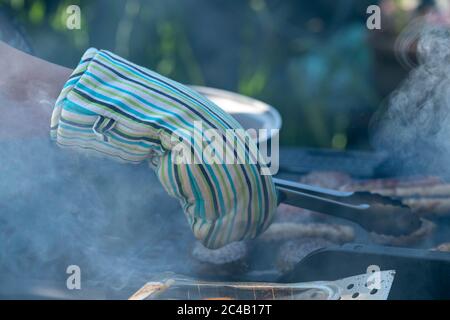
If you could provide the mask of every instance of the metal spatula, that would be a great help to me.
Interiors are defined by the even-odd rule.
[[[279,202],[323,213],[352,221],[359,224],[366,229],[377,233],[395,236],[399,236],[409,234],[420,228],[422,223],[419,217],[399,201],[388,197],[368,192],[343,192],[299,183],[276,178],[274,178],[274,182],[278,191],[279,197]]]

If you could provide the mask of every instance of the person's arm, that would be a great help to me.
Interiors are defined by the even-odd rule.
[[[54,104],[63,85],[71,73],[70,69],[53,64],[41,59],[37,58],[15,49],[0,41],[0,140],[15,138],[24,138],[38,136],[48,136],[50,119]]]

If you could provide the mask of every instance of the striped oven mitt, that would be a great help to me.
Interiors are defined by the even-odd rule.
[[[201,123],[202,129],[215,129],[224,136],[227,129],[242,128],[232,117],[194,90],[126,60],[107,51],[90,48],[84,55],[64,87],[54,107],[51,122],[51,136],[60,146],[77,148],[132,163],[139,163],[145,160],[149,161],[167,192],[179,200],[195,236],[208,248],[218,248],[231,242],[255,237],[269,226],[277,205],[275,188],[270,175],[261,175],[261,164],[248,161],[240,164],[207,163],[201,160],[199,146],[188,132],[200,134],[195,124]],[[181,153],[178,147],[184,146],[196,156],[194,163],[177,164]],[[248,156],[256,145],[247,135],[238,137],[236,145],[249,145],[244,149]],[[223,142],[224,148],[232,148],[229,143]]]

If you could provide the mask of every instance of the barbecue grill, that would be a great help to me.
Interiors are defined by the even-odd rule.
[[[38,279],[21,274],[17,276],[1,268],[0,284],[0,298],[49,299],[93,299],[128,298],[146,283],[150,277],[167,269],[190,277],[190,282],[182,282],[184,287],[201,284],[211,290],[204,280],[227,283],[244,290],[244,282],[266,282],[265,287],[280,290],[301,282],[296,288],[305,289],[313,287],[320,281],[331,283],[366,273],[369,267],[375,266],[382,271],[395,273],[389,295],[389,299],[450,299],[450,253],[429,250],[441,243],[450,241],[450,219],[444,217],[434,220],[436,227],[434,231],[409,248],[376,245],[367,230],[356,224],[344,219],[327,217],[327,223],[336,223],[353,228],[355,232],[354,239],[343,245],[328,246],[309,253],[289,272],[283,273],[275,268],[275,246],[256,240],[248,245],[247,270],[237,274],[216,272],[205,273],[198,262],[189,253],[194,244],[188,228],[173,200],[166,195],[162,189],[155,188],[153,197],[168,206],[169,215],[159,213],[158,226],[146,225],[145,236],[142,228],[136,232],[141,232],[146,246],[155,249],[156,253],[148,253],[143,246],[136,252],[142,256],[139,266],[131,264],[122,269],[124,273],[137,273],[135,278],[116,288],[107,281],[91,280],[88,273],[81,291],[70,291],[65,287],[64,272],[58,281],[45,275]],[[358,151],[344,151],[298,148],[283,148],[280,153],[280,172],[278,177],[295,181],[305,174],[314,171],[335,171],[347,173],[355,178],[371,179],[395,175],[395,169],[387,155],[381,153]],[[159,185],[144,166],[118,168],[116,164],[90,160],[84,169],[87,173],[102,173],[105,178],[104,185],[114,185],[113,176],[133,177],[136,185],[130,192],[139,197],[143,191],[139,188],[145,184]],[[48,148],[47,142],[28,140],[34,144],[23,148],[23,155],[38,154],[41,147]],[[8,162],[9,149],[16,150],[26,143],[15,141],[8,145],[3,143],[0,153],[1,158]],[[197,88],[201,93],[213,95],[227,95],[223,91],[205,88]],[[79,190],[83,183],[75,181],[65,186],[69,190]],[[264,109],[265,118],[281,122],[269,109]],[[58,151],[53,151],[45,157],[65,157]],[[122,245],[121,241],[111,240],[107,244],[114,247]],[[122,214],[113,207],[108,207],[114,217]],[[1,209],[17,212],[20,208],[11,208],[6,204]],[[119,256],[129,248],[111,250]],[[330,289],[326,294],[335,299],[336,294]],[[202,298],[215,297],[208,290]],[[124,241],[131,241],[131,246],[137,243],[125,237]],[[65,265],[72,263],[68,259],[60,264]],[[62,163],[71,163],[67,158]]]
[[[115,298],[128,298],[158,273],[169,271],[203,281],[215,281],[293,283],[320,281],[333,281],[365,273],[370,265],[377,265],[382,270],[395,270],[396,274],[389,297],[394,299],[411,298],[425,298],[429,299],[450,298],[448,276],[450,269],[450,253],[429,250],[449,240],[450,223],[448,218],[442,217],[434,220],[436,227],[434,231],[409,248],[392,247],[376,245],[368,232],[355,223],[335,217],[326,217],[326,223],[351,227],[355,234],[350,238],[342,237],[347,244],[330,246],[313,252],[302,259],[292,271],[283,274],[276,267],[276,245],[264,241],[264,236],[248,243],[248,252],[245,262],[245,269],[238,272],[221,272],[221,266],[213,265],[207,273],[199,266],[205,266],[191,255],[195,242],[178,206],[159,186],[154,175],[144,166],[126,166],[112,162],[105,163],[102,159],[91,159],[81,164],[86,177],[102,177],[105,186],[111,186],[111,193],[117,192],[114,180],[134,177],[130,192],[136,200],[145,199],[136,203],[136,211],[130,212],[129,217],[124,217],[119,205],[109,202],[108,215],[113,220],[118,218],[117,225],[131,224],[130,228],[135,234],[122,233],[114,229],[106,235],[100,237],[103,241],[94,258],[103,258],[111,269],[104,271],[106,277],[113,269],[121,270],[117,275],[130,277],[130,281],[116,285],[113,276],[102,281],[90,274],[89,261],[81,265],[82,270],[89,270],[83,274],[83,291],[69,291],[65,286],[65,269],[60,269],[58,281],[53,278],[55,271],[27,279],[27,273],[11,274],[2,268],[0,296],[4,298],[87,298],[92,299]],[[48,141],[31,141],[16,143],[3,143],[0,152],[6,163],[19,152],[38,155],[40,150],[48,148]],[[60,159],[61,163],[80,162],[51,147],[45,155],[45,160]],[[71,194],[93,182],[72,178],[65,188]],[[284,172],[282,163],[279,177],[296,180],[302,173]],[[154,206],[156,202],[161,205],[152,211],[153,222],[145,223],[148,212],[146,205]],[[333,150],[329,163],[343,168]],[[28,201],[38,215],[41,207],[34,205],[35,200],[32,196]],[[80,260],[68,259],[61,262],[62,267],[69,265],[76,261],[84,261],[81,256]],[[40,175],[45,176],[47,168],[44,161],[40,161]],[[16,206],[5,206],[4,210],[13,212],[23,210]],[[11,173],[20,176],[21,168],[16,165]],[[311,160],[318,151],[308,155],[308,163],[318,163]],[[359,156],[347,151],[344,158]],[[148,196],[148,184],[152,185],[152,197]],[[299,148],[298,153],[302,155],[310,151]],[[97,256],[104,251],[111,256]],[[362,159],[370,158],[371,154],[367,152]],[[285,159],[282,148],[280,159]],[[93,201],[87,196],[84,201]],[[58,261],[51,261],[53,267]],[[129,251],[136,253],[130,257]],[[36,269],[39,264],[32,264]],[[51,188],[47,192],[54,193]],[[123,260],[116,259],[123,256]]]
[[[328,222],[335,222],[353,227],[355,231],[355,237],[351,242],[341,245],[328,246],[311,252],[305,257],[289,272],[282,274],[271,269],[275,257],[271,246],[267,243],[254,245],[249,260],[252,264],[253,269],[237,278],[231,277],[242,282],[237,283],[206,283],[210,287],[220,287],[214,292],[224,292],[229,294],[234,285],[249,285],[241,281],[274,281],[271,288],[294,287],[296,283],[301,283],[305,286],[330,282],[340,279],[346,279],[361,273],[369,272],[370,268],[381,270],[395,270],[392,287],[389,286],[389,299],[450,299],[450,284],[448,276],[450,269],[450,253],[434,251],[431,247],[448,240],[449,220],[445,218],[435,220],[436,228],[434,232],[407,248],[377,245],[365,229],[344,219],[334,218],[327,218]],[[334,151],[289,148],[286,153],[288,157],[283,157],[285,150],[281,151],[281,169],[279,177],[295,180],[305,173],[314,169],[311,164],[318,163],[318,170],[333,171],[338,169],[359,178],[375,178],[377,173],[384,164],[385,156],[368,152]],[[169,290],[158,298],[165,297],[187,299],[186,293],[189,289],[184,279],[183,285],[175,286],[175,290]],[[161,288],[157,282],[152,282],[140,289],[132,299],[149,298],[156,287]],[[213,281],[229,281],[230,277],[210,277],[205,277]],[[203,283],[191,279],[190,284],[194,287]],[[350,280],[345,287],[350,288],[354,287]],[[351,299],[359,297],[357,294],[346,296]],[[252,291],[259,287],[253,283]],[[357,167],[357,163],[362,163],[364,167]],[[301,167],[305,158],[305,168]],[[372,164],[371,168],[367,167],[368,162]],[[197,277],[205,279],[204,274]],[[211,299],[215,294],[209,294]],[[376,293],[377,289],[370,292]]]

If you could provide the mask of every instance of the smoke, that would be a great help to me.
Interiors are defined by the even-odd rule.
[[[388,99],[372,120],[370,129],[373,146],[377,149],[386,151],[390,154],[394,168],[399,174],[412,173],[433,173],[450,178],[450,118],[450,29],[446,26],[433,26],[416,23],[412,25],[413,30],[408,29],[396,44],[400,44],[400,50],[405,50],[411,47],[411,43],[417,42],[417,56],[419,64],[410,73],[408,77]]]
[[[81,269],[81,296],[91,288],[102,289],[116,297],[125,298],[156,274],[169,271],[184,274],[191,274],[194,270],[189,262],[190,247],[195,242],[178,202],[166,194],[151,169],[146,165],[133,165],[121,164],[106,159],[87,157],[77,152],[60,149],[46,138],[28,138],[0,139],[0,296],[7,295],[10,289],[5,283],[21,284],[17,292],[27,291],[27,286],[35,282],[54,284],[64,292],[70,294],[66,287],[66,270],[69,265],[78,265]],[[3,104],[14,107],[10,102],[0,99]]]

